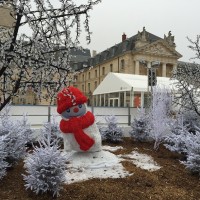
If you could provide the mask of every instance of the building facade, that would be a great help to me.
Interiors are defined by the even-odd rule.
[[[80,89],[89,99],[91,103],[92,97],[93,92],[102,81],[109,72],[121,73],[141,75],[147,75],[147,68],[151,68],[151,63],[155,61],[159,61],[160,65],[156,70],[156,75],[160,77],[170,77],[173,69],[177,67],[178,59],[182,57],[182,55],[176,51],[176,46],[174,42],[174,37],[169,31],[168,35],[164,35],[164,38],[161,38],[148,32],[143,27],[143,30],[135,35],[129,38],[123,33],[121,42],[111,47],[100,53],[95,55],[90,59],[88,61],[88,67],[83,69],[79,69],[79,73],[77,73],[76,77],[76,81],[74,85]],[[146,65],[142,62],[140,61],[145,61]]]

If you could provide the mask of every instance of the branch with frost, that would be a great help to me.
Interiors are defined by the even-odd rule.
[[[193,63],[179,63],[177,70],[173,72],[173,74],[172,78],[177,80],[176,85],[175,85],[177,89],[176,93],[177,93],[174,97],[174,103],[178,106],[179,106],[181,110],[188,109],[186,110],[191,110],[195,111],[200,117],[200,109],[199,111],[200,105],[200,89],[199,91],[200,85],[200,65]]]
[[[72,0],[61,0],[54,6],[50,0],[18,0],[6,2],[11,9],[10,15],[12,16],[15,22],[10,29],[0,29],[0,47],[0,80],[1,84],[0,91],[3,95],[3,103],[0,108],[0,110],[10,101],[13,96],[18,95],[19,91],[25,93],[27,86],[31,84],[34,88],[40,99],[49,96],[51,103],[54,99],[56,94],[60,89],[62,87],[66,86],[68,75],[71,71],[70,62],[70,52],[71,48],[79,48],[79,38],[81,33],[82,25],[83,23],[86,34],[86,41],[90,42],[91,38],[90,37],[91,33],[89,27],[89,11],[93,9],[94,6],[100,2],[100,0],[89,0],[87,3],[79,5],[75,4]],[[46,90],[45,96],[43,96],[42,90]],[[27,31],[24,33],[23,28]],[[50,81],[54,84],[49,84]]]

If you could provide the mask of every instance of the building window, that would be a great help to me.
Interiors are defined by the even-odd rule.
[[[122,58],[120,66],[122,70],[123,68],[124,70],[125,64],[125,60],[123,59]]]
[[[97,70],[95,70],[95,78],[97,78]]]
[[[102,75],[105,75],[105,67],[103,67],[102,70]]]
[[[97,87],[97,81],[95,81],[94,86],[96,90]]]
[[[90,84],[89,82],[88,84],[88,92],[90,92],[91,91]]]
[[[88,79],[90,79],[90,72],[88,72]]]
[[[76,74],[74,77],[74,82],[78,81],[78,76]]]
[[[112,50],[112,56],[116,55],[115,54],[115,49],[117,48],[113,47]]]
[[[113,64],[110,64],[110,72],[113,72]]]
[[[82,86],[82,92],[84,92],[84,83]]]
[[[82,76],[82,81],[84,81],[84,73]]]

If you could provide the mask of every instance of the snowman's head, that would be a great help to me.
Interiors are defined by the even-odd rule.
[[[73,106],[67,109],[63,112],[62,111],[61,116],[65,119],[70,119],[68,118],[83,116],[86,112],[86,104],[80,104]]]
[[[85,103],[87,102],[87,98],[79,89],[72,86],[65,88],[57,94],[57,112],[64,118],[68,118],[80,116],[84,115],[86,111],[86,107]]]

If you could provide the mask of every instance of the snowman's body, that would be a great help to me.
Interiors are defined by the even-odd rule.
[[[102,149],[101,138],[101,134],[100,136],[99,130],[95,122],[94,124],[89,127],[85,129],[83,129],[85,133],[89,136],[94,139],[95,143],[94,144],[87,152],[92,152],[101,151]],[[75,150],[73,151],[83,152],[80,148],[80,147],[75,138],[73,133],[67,133],[69,134],[62,133],[64,144],[64,150],[66,151],[70,151]]]
[[[93,124],[88,127],[84,129],[83,128],[84,133],[94,140],[94,144],[86,151],[88,152],[93,152],[100,151],[102,150],[101,137],[99,130],[95,122]],[[78,104],[80,105],[73,106],[62,113],[61,114],[63,120],[67,121],[71,119],[72,118],[78,118],[82,116],[84,116],[87,111],[87,107],[86,104]],[[75,151],[82,152],[84,151],[80,149],[80,145],[77,142],[73,133],[62,133],[64,142],[64,150],[66,151],[70,151],[74,150]]]

